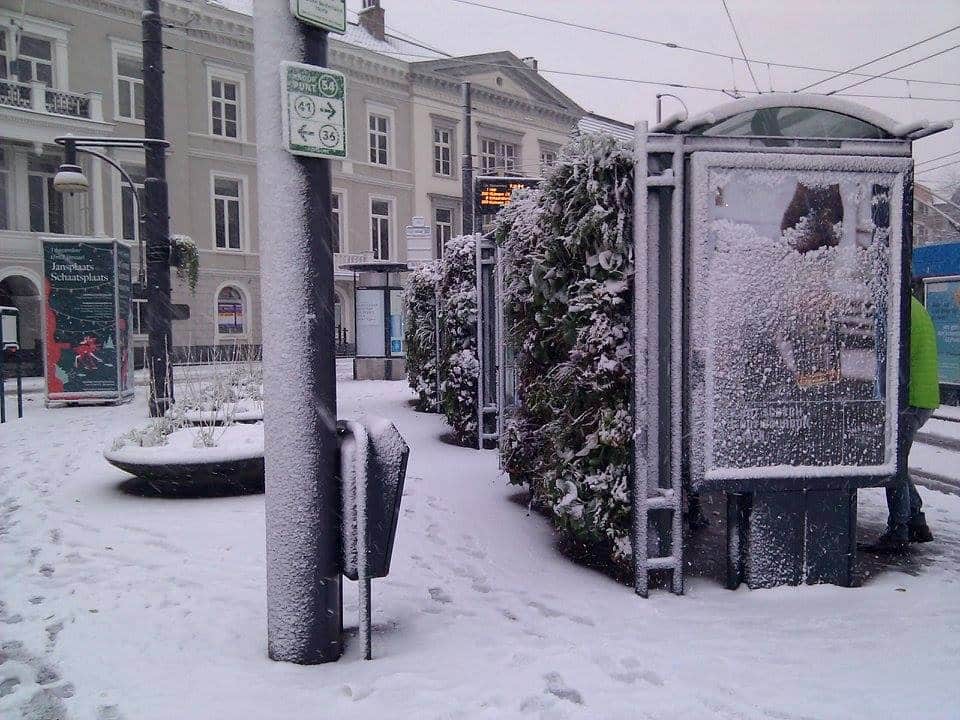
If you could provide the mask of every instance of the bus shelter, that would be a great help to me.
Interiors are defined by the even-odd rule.
[[[406,374],[403,325],[403,287],[400,275],[410,269],[406,263],[374,260],[343,265],[344,270],[353,271],[356,351],[354,359],[354,380],[401,380]]]
[[[773,93],[728,103],[695,117],[674,116],[649,130],[645,122],[636,126],[634,345],[635,349],[633,543],[636,592],[646,596],[651,576],[667,572],[674,592],[683,592],[683,500],[707,492],[723,492],[727,505],[728,585],[735,587],[744,580],[752,587],[821,582],[852,585],[856,547],[856,489],[887,484],[908,462],[900,438],[900,413],[906,405],[912,198],[912,141],[951,127],[949,123],[898,123],[866,107],[836,97]]]

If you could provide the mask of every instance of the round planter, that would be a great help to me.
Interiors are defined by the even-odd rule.
[[[218,430],[217,446],[196,448],[192,445],[198,432],[197,428],[183,428],[167,436],[167,444],[154,447],[142,447],[135,445],[126,445],[117,450],[104,451],[104,458],[115,466],[150,483],[155,490],[169,490],[173,495],[189,489],[201,492],[216,490],[246,492],[259,492],[263,490],[264,470],[263,424],[246,424],[225,427]]]

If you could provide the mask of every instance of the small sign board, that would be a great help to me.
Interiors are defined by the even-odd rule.
[[[327,68],[292,62],[281,62],[281,90],[283,139],[285,147],[291,154],[314,157],[346,158],[345,75]]]
[[[346,13],[345,0],[290,0],[290,11],[298,20],[322,29],[340,34],[344,34],[346,30]]]
[[[534,188],[540,185],[542,178],[503,177],[496,176],[482,176],[475,179],[475,205],[477,214],[494,214],[509,203],[514,190],[522,188]]]
[[[427,223],[424,217],[417,216],[412,218],[411,224],[406,226],[404,232],[407,245],[407,258],[411,261],[424,261],[432,259],[432,229]]]

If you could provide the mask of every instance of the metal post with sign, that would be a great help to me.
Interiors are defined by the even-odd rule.
[[[327,67],[327,31],[345,31],[345,2],[328,0],[259,0],[254,22],[256,90],[260,114],[257,122],[259,212],[263,293],[264,384],[266,394],[279,401],[267,404],[265,417],[268,648],[271,659],[309,664],[338,660],[342,651],[342,570],[335,369],[333,268],[331,200],[331,171],[328,158],[346,156],[345,78]],[[288,52],[298,53],[300,57],[283,57]]]

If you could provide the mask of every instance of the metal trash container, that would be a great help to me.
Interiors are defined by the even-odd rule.
[[[343,575],[360,583],[360,633],[366,660],[371,658],[370,625],[370,579],[385,577],[389,572],[409,452],[409,447],[391,422],[381,419],[372,419],[365,423],[341,419],[337,424],[340,457]]]

